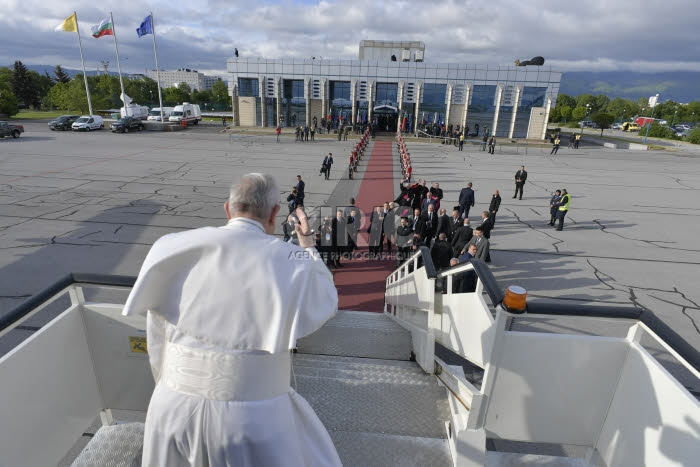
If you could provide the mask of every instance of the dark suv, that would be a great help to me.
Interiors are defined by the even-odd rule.
[[[142,131],[144,128],[143,122],[139,119],[135,117],[130,116],[126,116],[121,118],[115,122],[111,126],[111,132],[118,132],[127,133],[132,130]]]
[[[67,130],[71,129],[72,124],[81,116],[78,115],[62,115],[53,120],[47,123],[49,127],[52,131],[59,130]]]

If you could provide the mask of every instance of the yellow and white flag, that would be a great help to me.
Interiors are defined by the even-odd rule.
[[[55,31],[78,32],[77,25],[77,21],[76,12],[74,14],[67,18],[63,23],[56,27]]]

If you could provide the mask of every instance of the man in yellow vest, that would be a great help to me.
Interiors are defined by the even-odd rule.
[[[569,209],[571,198],[566,189],[562,189],[562,194],[561,198],[558,203],[558,209],[556,215],[558,222],[557,231],[562,231],[563,229],[564,219]]]

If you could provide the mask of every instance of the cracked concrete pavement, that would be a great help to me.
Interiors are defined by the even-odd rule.
[[[587,146],[584,141],[580,150],[561,148],[557,156],[549,156],[549,148],[499,146],[493,157],[473,144],[460,153],[454,146],[408,142],[416,176],[439,182],[445,193],[443,207],[451,208],[468,180],[474,183],[477,203],[470,216],[476,223],[495,189],[500,189],[503,200],[492,236],[492,271],[503,286],[516,284],[525,287],[533,297],[613,304],[635,304],[652,310],[694,347],[700,348],[700,247],[695,240],[700,212],[700,154],[692,148],[642,152]],[[225,223],[222,205],[233,177],[249,171],[268,171],[278,178],[284,199],[299,172],[307,182],[306,204],[310,206],[324,206],[344,174],[345,155],[354,142],[320,138],[314,143],[295,143],[290,136],[277,145],[272,128],[268,135],[222,134],[218,129],[203,127],[172,133],[143,132],[130,134],[50,132],[44,122],[26,122],[23,138],[0,142],[0,315],[68,272],[93,272],[136,275],[148,249],[158,237],[174,231]],[[561,233],[548,226],[550,194],[557,188],[567,188],[572,195],[571,210]],[[529,173],[522,200],[512,199],[515,173],[523,163]],[[336,161],[330,182],[317,175],[321,160],[331,150]],[[288,214],[284,201],[279,221]]]

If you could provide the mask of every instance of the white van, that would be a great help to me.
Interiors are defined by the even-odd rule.
[[[173,110],[173,107],[165,107],[161,108],[154,108],[149,112],[147,120],[152,121],[160,121],[162,116],[163,121],[168,121],[171,114]]]
[[[200,107],[196,104],[191,104],[186,102],[181,105],[175,106],[175,107],[169,117],[169,121],[174,122],[180,123],[182,120],[186,120],[188,124],[192,124],[196,125],[202,118]]]
[[[129,104],[129,105],[120,109],[120,113],[121,117],[131,116],[139,119],[144,120],[148,117],[149,113],[149,109],[147,106],[143,106],[134,104]]]
[[[79,131],[81,130],[84,131],[98,130],[104,128],[104,124],[102,116],[82,116],[78,119],[72,124],[72,130]]]

